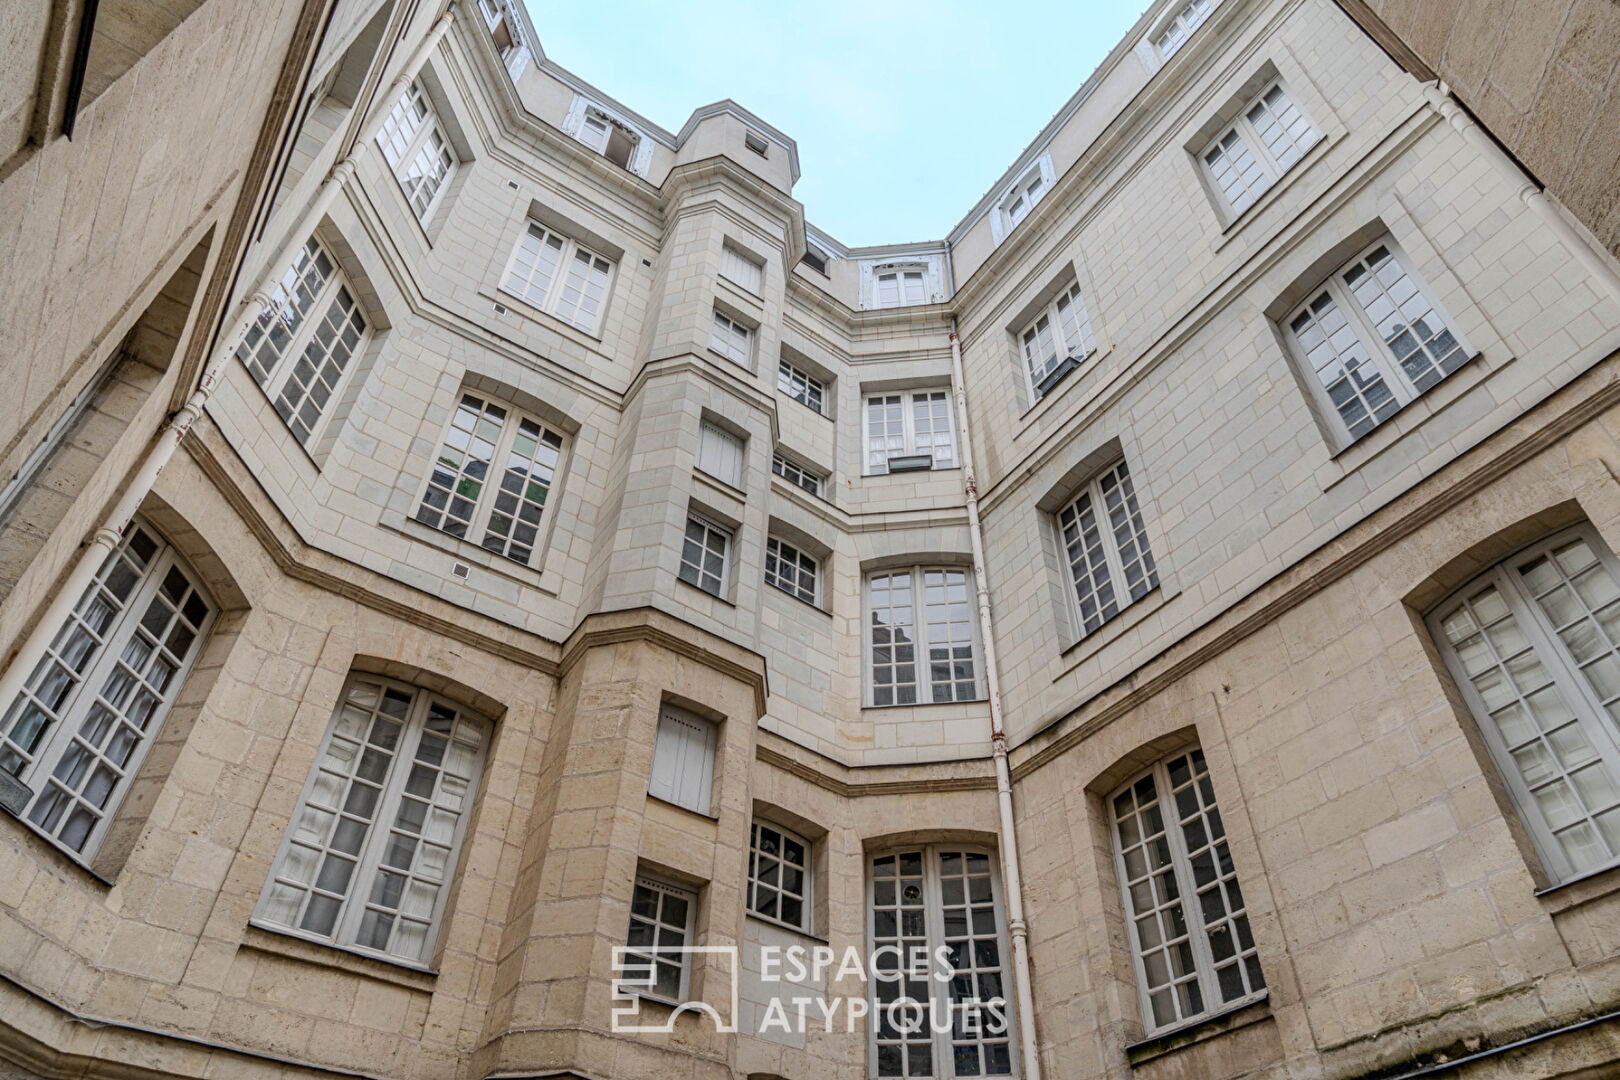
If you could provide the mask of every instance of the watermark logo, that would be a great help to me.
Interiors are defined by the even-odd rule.
[[[709,1016],[719,1033],[736,1033],[740,993],[739,950],[734,946],[706,946],[684,945],[663,947],[651,950],[614,946],[612,960],[614,974],[613,995],[616,1004],[612,1012],[610,1026],[614,1033],[667,1033],[672,1031],[677,1017],[686,1012]],[[713,956],[723,964],[729,987],[729,1011],[724,1015],[710,1002],[686,999],[677,987],[670,985],[670,972],[677,973],[676,982],[684,983],[697,958]],[[659,1022],[643,1023],[642,1003],[645,997],[675,1006]]]

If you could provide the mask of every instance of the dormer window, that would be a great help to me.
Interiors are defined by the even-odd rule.
[[[639,138],[614,120],[593,110],[586,113],[580,132],[580,141],[621,167],[628,170]]]
[[[1196,28],[1208,18],[1213,8],[1209,0],[1190,0],[1163,28],[1155,39],[1155,44],[1162,60],[1167,60],[1186,43]]]
[[[993,242],[999,245],[1016,226],[1029,215],[1034,208],[1054,187],[1055,177],[1049,154],[1044,154],[1027,166],[1010,187],[1006,189],[990,215]]]
[[[1043,179],[1037,172],[1017,187],[1005,209],[1011,224],[1015,225],[1023,219],[1039,198],[1043,184]]]
[[[926,272],[923,267],[910,268],[880,268],[876,275],[875,307],[886,308],[927,303]]]

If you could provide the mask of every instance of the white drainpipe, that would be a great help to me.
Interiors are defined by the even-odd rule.
[[[1446,84],[1439,79],[1423,85],[1423,92],[1430,106],[1484,156],[1491,161],[1517,187],[1520,199],[1576,258],[1588,272],[1602,284],[1616,301],[1620,301],[1620,274],[1611,260],[1588,243],[1551,202],[1544,191],[1495,140],[1481,128],[1455,98]]]
[[[216,349],[201,375],[196,389],[183,406],[166,419],[141,464],[51,600],[4,671],[0,671],[0,711],[10,706],[46,652],[48,645],[82,597],[109,554],[116,549],[127,526],[213,394],[223,370],[250,328],[272,307],[277,275],[294,262],[308,235],[332,206],[345,183],[355,174],[356,163],[373,141],[391,106],[422,66],[452,24],[454,8],[453,1],[431,28],[385,95],[373,99],[373,111],[348,154],[336,164],[276,257],[266,263],[253,290],[225,324]]]
[[[953,389],[956,405],[964,483],[981,637],[983,644],[999,815],[999,841],[1011,944],[1014,981],[1025,1080],[1041,1080],[1021,880],[1006,740],[1002,717],[998,669],[971,439],[969,429],[964,377],[956,318],[952,315],[950,338]]]

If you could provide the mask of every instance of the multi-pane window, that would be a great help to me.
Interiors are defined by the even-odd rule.
[[[8,518],[23,495],[41,474],[63,444],[74,435],[104,388],[111,382],[114,373],[127,359],[122,350],[113,353],[96,373],[84,386],[20,464],[14,474],[0,489],[0,523]]]
[[[418,219],[425,221],[456,165],[456,159],[429,99],[419,81],[413,81],[390,112],[377,136],[377,142]]]
[[[773,537],[767,543],[764,578],[766,583],[813,605],[817,604],[818,592],[819,563],[817,559],[794,545]]]
[[[878,856],[871,861],[869,956],[873,957],[871,1047],[874,1075],[881,1077],[963,1077],[1012,1075],[1012,1015],[1004,984],[1006,956],[1000,891],[990,854],[950,847],[928,847]],[[942,946],[948,959],[949,973],[934,958]],[[927,958],[921,966],[913,966],[913,957],[925,949]]]
[[[1338,271],[1288,318],[1286,325],[1307,367],[1307,380],[1347,442],[1354,442],[1467,362],[1469,354],[1395,245],[1387,238],[1372,245]]]
[[[875,275],[875,291],[874,300],[876,308],[886,308],[915,305],[927,303],[926,273],[922,268],[912,269],[898,268],[881,271]]]
[[[655,740],[648,790],[650,795],[703,814],[711,811],[714,764],[718,731],[717,725],[710,721],[666,704],[660,711]]]
[[[750,912],[808,932],[811,928],[809,843],[786,829],[758,820],[752,823],[749,858],[747,907]]]
[[[629,170],[640,138],[628,129],[603,114],[593,111],[587,111],[582,120],[579,135],[580,141],[622,168]]]
[[[823,476],[780,454],[773,454],[772,472],[813,495],[820,497],[822,493]]]
[[[1279,84],[1273,84],[1248,105],[1233,125],[1217,136],[1202,154],[1202,160],[1210,178],[1233,218],[1240,214],[1299,161],[1322,138],[1319,131]]]
[[[728,556],[732,539],[731,532],[697,515],[689,515],[685,529],[678,578],[716,596],[722,595],[725,588]]]
[[[1133,482],[1123,460],[1091,480],[1058,514],[1058,523],[1074,588],[1080,636],[1090,634],[1128,605],[1142,598],[1159,584]]]
[[[1047,305],[1022,334],[1022,350],[1034,394],[1038,398],[1043,396],[1081,360],[1096,350],[1089,319],[1077,283]]]
[[[539,541],[541,521],[555,481],[563,444],[562,436],[535,420],[491,399],[465,392],[452,418],[415,515],[416,520],[463,540],[475,541],[487,550],[524,564],[531,563]]]
[[[1008,226],[1015,226],[1027,215],[1044,193],[1045,181],[1039,163],[1022,178],[1003,202],[1002,209],[1006,216]]]
[[[458,706],[420,689],[370,675],[355,675],[348,680],[255,912],[258,919],[314,938],[421,965],[429,960],[482,767],[489,731],[487,723]]]
[[[1620,611],[1620,564],[1588,525],[1549,538],[1493,568],[1436,609],[1428,621],[1550,876],[1560,882],[1620,862]]]
[[[794,365],[784,358],[779,363],[778,388],[781,392],[811,408],[818,413],[822,413],[825,391],[823,383],[814,376]]]
[[[1195,29],[1205,21],[1211,12],[1211,0],[1190,0],[1162,30],[1155,42],[1162,59],[1167,60],[1184,45]]]
[[[93,857],[191,667],[215,610],[191,569],[155,530],[135,519],[0,720],[0,767],[33,790],[22,816],[59,845],[83,860]]]
[[[948,390],[919,390],[867,396],[865,403],[865,429],[866,471],[869,475],[914,468],[949,468],[955,465],[951,399]]]
[[[720,271],[721,275],[746,290],[756,294],[760,293],[762,282],[762,265],[753,258],[726,243],[722,248]]]
[[[867,581],[868,638],[867,651],[871,705],[877,706],[921,704],[976,700],[978,694],[975,654],[975,607],[969,571],[950,568],[910,568],[869,574]]]
[[[735,488],[741,488],[744,462],[744,440],[711,422],[703,421],[700,426],[700,434],[696,465],[698,469]]]
[[[530,221],[519,242],[503,280],[502,290],[588,333],[595,334],[614,267],[610,261],[554,231]]]
[[[1197,748],[1164,760],[1115,794],[1110,801],[1118,873],[1125,905],[1143,1015],[1150,1033],[1260,995],[1266,987],[1204,755]]]
[[[752,330],[742,323],[716,310],[713,315],[709,348],[737,364],[746,368],[750,366],[752,349]]]
[[[366,339],[367,323],[343,275],[319,241],[311,236],[273,290],[271,305],[258,317],[235,352],[274,404],[276,410],[301,443],[308,444],[335,392]]]
[[[688,992],[689,956],[683,949],[692,941],[697,898],[691,891],[645,875],[637,875],[634,887],[625,949],[620,960],[620,988],[653,995],[674,1002],[684,1001]]]

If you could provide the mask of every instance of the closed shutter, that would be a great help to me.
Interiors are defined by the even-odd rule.
[[[728,245],[722,248],[721,274],[746,290],[758,294],[761,288],[761,267]]]
[[[700,442],[696,467],[737,489],[742,487],[743,441],[736,436],[708,422],[703,422],[700,429]]]
[[[666,706],[660,714],[656,735],[649,789],[652,796],[704,814],[710,813],[716,733],[716,725],[679,709]]]

